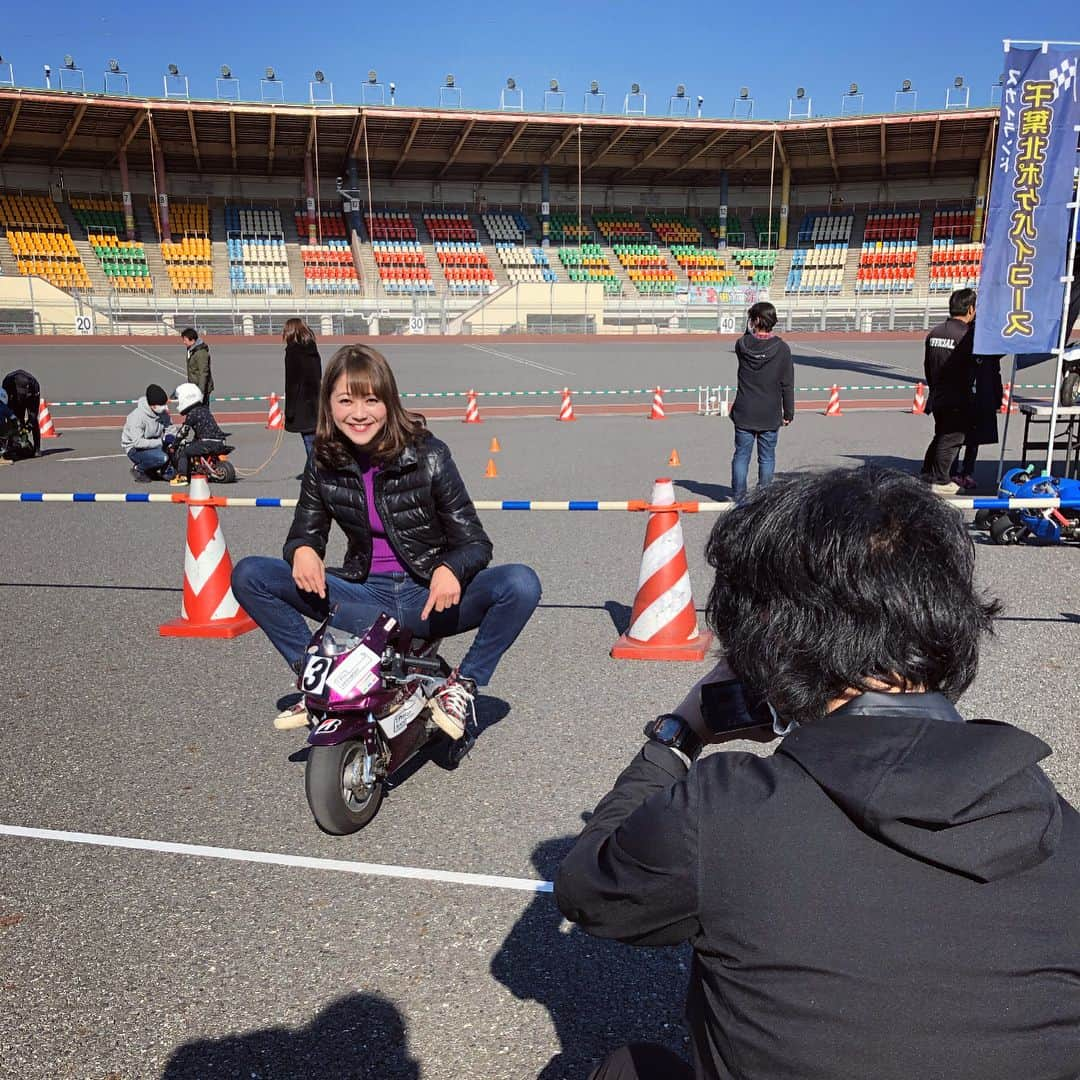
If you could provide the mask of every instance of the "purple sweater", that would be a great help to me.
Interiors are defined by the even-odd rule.
[[[405,568],[395,554],[388,540],[385,528],[377,510],[374,494],[374,478],[379,466],[366,465],[362,459],[360,462],[368,512],[368,517],[372,538],[372,556],[370,574],[384,574],[405,572]]]

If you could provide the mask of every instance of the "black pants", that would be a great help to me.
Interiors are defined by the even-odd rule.
[[[27,397],[17,397],[13,399],[9,398],[9,405],[19,421],[27,424],[30,428],[32,435],[35,455],[40,454],[40,443],[41,439],[38,418],[40,407],[40,395],[34,395]]]
[[[693,1071],[688,1063],[666,1048],[649,1043],[637,1043],[622,1047],[614,1052],[590,1075],[589,1080],[693,1080]]]
[[[970,419],[964,410],[934,410],[935,434],[928,447],[924,458],[922,471],[924,476],[932,483],[947,484],[950,479],[950,471],[958,452],[965,443],[970,426]]]

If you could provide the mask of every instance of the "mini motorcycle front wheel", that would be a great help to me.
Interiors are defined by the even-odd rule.
[[[384,789],[381,779],[373,778],[369,786],[362,782],[363,763],[366,752],[364,743],[359,740],[351,740],[336,745],[311,747],[306,764],[305,787],[308,804],[319,828],[330,835],[348,835],[365,827],[376,815],[383,799]]]

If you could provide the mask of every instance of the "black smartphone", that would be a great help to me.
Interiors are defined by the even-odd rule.
[[[764,726],[773,726],[772,712],[765,701],[753,701],[748,698],[740,681],[730,680],[719,682],[702,684],[700,691],[700,705],[704,723],[713,734],[723,734]]]

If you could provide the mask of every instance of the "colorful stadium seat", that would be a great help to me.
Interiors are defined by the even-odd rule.
[[[400,211],[365,212],[364,219],[370,241],[396,240],[417,241],[418,237],[416,229],[409,215]]]
[[[483,225],[493,243],[506,242],[523,244],[532,231],[525,215],[518,212],[487,212],[480,215]]]
[[[567,271],[570,282],[599,283],[603,285],[605,295],[622,295],[621,282],[598,244],[585,244],[578,248],[568,247],[559,247],[558,252],[560,261]]]
[[[646,242],[650,240],[649,233],[642,224],[628,214],[612,213],[593,214],[594,221],[599,232],[609,244],[622,243]]]
[[[423,215],[424,222],[433,242],[477,242],[476,230],[467,214],[459,212],[430,212]]]
[[[932,240],[948,239],[960,244],[971,243],[974,227],[974,210],[935,210],[932,226]]]
[[[674,294],[678,275],[669,267],[666,257],[660,254],[656,244],[613,244],[613,251],[639,293],[645,295]]]
[[[414,240],[373,240],[372,253],[383,289],[389,295],[434,295],[435,287],[421,245]],[[382,228],[384,223],[374,220],[368,227]]]
[[[551,268],[546,253],[539,247],[524,247],[519,244],[506,240],[502,240],[495,243],[496,252],[511,282],[545,282],[549,283],[557,281],[557,276]]]
[[[435,241],[434,250],[442,268],[451,294],[480,295],[493,291],[496,287],[494,273],[480,244],[474,241]],[[462,231],[460,218],[450,223],[451,228]],[[425,216],[425,224],[432,228]],[[447,218],[441,221],[446,224]]]
[[[292,290],[280,212],[272,207],[248,206],[241,207],[226,205],[225,212],[230,287],[234,294],[290,294]]]
[[[942,238],[933,241],[929,273],[929,288],[931,292],[950,292],[957,288],[977,286],[980,276],[984,245],[969,243],[958,244],[949,238]]]
[[[90,291],[92,286],[84,264],[53,200],[47,195],[5,195],[0,195],[0,225],[6,228],[7,240],[21,276],[38,276],[60,289]]]
[[[835,295],[840,294],[854,217],[851,213],[836,214],[811,212],[805,215],[798,231],[798,244],[807,246],[793,252],[792,261],[785,287],[787,293],[822,295]]]

